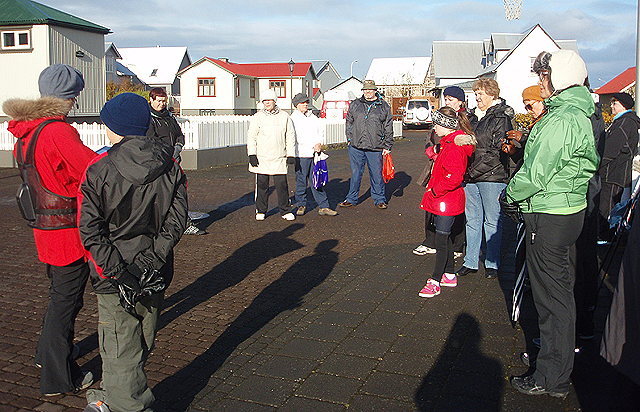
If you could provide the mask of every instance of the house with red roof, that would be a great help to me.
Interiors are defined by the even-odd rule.
[[[636,67],[630,67],[607,83],[596,90],[595,93],[599,95],[601,103],[604,105],[608,104],[613,93],[626,92],[635,97],[636,71]]]
[[[308,96],[313,96],[313,83],[316,79],[316,75],[310,62],[296,62],[292,73],[287,62],[266,63],[234,63],[226,59],[215,59],[204,57],[177,73],[181,84],[181,102],[180,109],[181,115],[241,114],[248,115],[256,113],[260,100],[260,91],[273,89],[278,97],[277,105],[282,109],[290,110],[292,97],[299,93],[304,93]]]

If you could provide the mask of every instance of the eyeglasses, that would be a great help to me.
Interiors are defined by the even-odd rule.
[[[533,110],[533,106],[531,104],[527,104],[526,106],[525,104],[525,109],[529,111],[532,111]]]

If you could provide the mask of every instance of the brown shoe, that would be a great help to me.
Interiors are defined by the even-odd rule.
[[[387,209],[387,204],[383,202],[382,203],[378,203],[376,206],[377,208],[382,209]]]
[[[330,216],[335,216],[339,213],[329,208],[320,208],[318,212],[319,215]]]
[[[297,208],[296,215],[300,216],[304,215],[306,211],[306,207],[305,206],[301,206]]]
[[[343,207],[350,207],[355,205],[350,202],[345,200],[345,201],[339,203],[338,206]]]

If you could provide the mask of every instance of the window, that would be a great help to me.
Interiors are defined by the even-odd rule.
[[[535,61],[537,57],[537,56],[535,57],[530,57],[530,69],[532,73],[534,72],[533,68]]]
[[[1,37],[1,49],[6,50],[20,50],[31,49],[30,38],[30,34],[29,30],[22,30],[18,31],[3,31]]]
[[[286,97],[286,83],[285,81],[281,81],[271,80],[269,83],[269,88],[274,90],[274,93],[275,91],[277,97],[282,98]]]
[[[110,73],[114,71],[114,59],[111,57],[107,57],[106,60],[106,71]]]
[[[157,76],[158,69],[153,69],[150,75],[151,76]]]
[[[198,97],[215,97],[215,78],[198,78]]]
[[[255,98],[256,82],[253,78],[251,81],[250,79],[250,98]]]
[[[237,78],[235,80],[235,96],[238,97],[240,96],[240,80],[241,79]]]

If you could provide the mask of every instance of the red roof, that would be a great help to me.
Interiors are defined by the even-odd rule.
[[[268,77],[290,77],[291,73],[289,69],[288,63],[247,63],[245,64],[226,62],[222,60],[207,58],[206,59],[219,66],[235,74],[244,75],[263,78]],[[293,76],[298,77],[305,77],[311,66],[311,62],[301,62],[295,64],[294,69]]]
[[[631,67],[626,70],[604,85],[595,91],[596,93],[600,95],[616,93],[620,92],[626,89],[630,86],[634,84],[636,79],[636,67]]]

